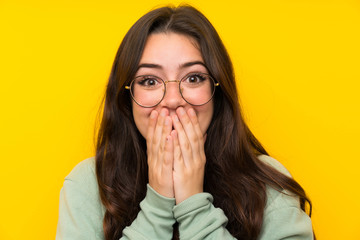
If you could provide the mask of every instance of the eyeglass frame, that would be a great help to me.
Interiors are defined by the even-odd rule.
[[[166,87],[167,83],[174,82],[178,83],[179,89],[180,94],[182,98],[185,101],[189,104],[193,106],[201,106],[207,104],[213,97],[215,93],[216,87],[220,85],[219,83],[215,81],[215,80],[210,74],[198,72],[191,72],[193,73],[189,73],[179,80],[164,80],[161,78],[157,76],[153,75],[142,75],[138,76],[131,80],[130,85],[126,85],[125,88],[126,89],[130,91],[131,98],[133,99],[136,104],[142,107],[146,108],[150,108],[155,107],[161,103],[165,96],[166,92]],[[206,75],[213,81],[214,85],[214,89],[211,96],[209,100],[202,104],[193,104],[187,101],[184,97],[180,87],[181,81],[187,77],[191,75],[192,74],[199,74]],[[140,104],[136,101],[132,91],[131,89],[133,82],[134,84],[135,79],[143,76],[154,77],[161,80],[163,82],[164,86],[164,92],[162,97],[158,103],[154,105],[150,106],[144,106]]]

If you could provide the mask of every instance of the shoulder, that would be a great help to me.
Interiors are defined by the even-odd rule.
[[[69,193],[68,197],[79,200],[82,199],[79,203],[81,202],[90,201],[94,203],[100,203],[99,191],[95,169],[95,157],[91,157],[82,161],[75,166],[72,170],[65,178],[63,189]]]
[[[100,199],[99,192],[95,170],[95,157],[84,160],[75,166],[68,176],[66,176],[63,186],[60,192],[59,212],[59,216],[56,239],[104,239],[103,235],[102,224],[105,209]]]
[[[267,186],[267,196],[266,205],[264,211],[264,221],[259,239],[278,239],[293,236],[298,236],[298,239],[312,239],[312,227],[310,218],[300,207],[299,197],[291,192],[286,190],[278,190],[270,186]],[[288,170],[277,160],[267,155],[261,155],[257,157],[265,163],[277,170],[281,173],[291,178],[292,177]]]
[[[91,157],[91,158],[86,159],[77,164],[72,170],[66,177],[65,180],[69,180],[80,181],[87,180],[90,178],[96,177],[95,170],[95,157]]]
[[[267,202],[266,206],[265,211],[270,211],[279,208],[288,207],[286,206],[296,207],[300,207],[299,204],[299,200],[297,196],[286,190],[282,190],[282,191],[274,188],[270,186],[267,186]],[[289,172],[280,162],[270,156],[264,155],[257,156],[261,161],[275,169],[281,173],[291,178],[292,178],[291,174]]]
[[[300,207],[299,197],[293,193],[287,190],[279,190],[267,185],[266,190],[266,203],[264,211],[264,221],[259,239],[280,239],[292,236],[296,236],[299,239],[312,239],[312,226],[310,218]],[[263,162],[277,170],[281,173],[291,178],[292,177],[288,170],[277,160],[267,155],[261,155],[257,157]]]
[[[272,167],[283,174],[289,177],[292,177],[290,173],[280,162],[273,158],[267,155],[259,155],[258,158],[260,160],[264,163]]]

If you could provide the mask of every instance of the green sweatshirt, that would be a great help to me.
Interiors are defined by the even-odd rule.
[[[210,239],[219,240],[236,239],[226,230],[227,218],[222,210],[214,207],[212,194],[206,193],[201,193],[194,195],[177,205],[174,198],[167,198],[160,195],[148,185],[146,196],[140,204],[141,210],[132,224],[124,229],[120,239],[127,240],[127,239],[146,240],[152,239],[159,240],[171,239],[173,230],[172,226],[177,221],[179,225],[180,238],[185,240],[190,239]],[[97,240],[104,239],[102,224],[105,211],[100,199],[95,171],[95,158],[90,158],[79,163],[65,179],[60,195],[59,217],[56,236],[56,240]],[[258,239],[265,240],[285,239],[294,240],[313,239],[311,219],[300,208],[298,198],[286,192],[281,193],[272,188],[267,187],[267,200],[261,232]],[[261,155],[260,159],[290,177],[289,172],[277,161],[269,156]]]

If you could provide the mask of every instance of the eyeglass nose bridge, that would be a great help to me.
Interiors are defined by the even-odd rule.
[[[164,83],[166,84],[172,82],[180,83],[182,81],[180,80],[165,80]]]
[[[172,82],[177,83],[179,84],[179,90],[182,97],[183,97],[182,94],[183,89],[180,87],[180,85],[181,80],[176,80],[177,79],[173,80],[163,80],[164,84],[164,90],[163,88],[164,93],[164,97],[163,98],[165,97],[166,92],[166,88],[167,84]]]

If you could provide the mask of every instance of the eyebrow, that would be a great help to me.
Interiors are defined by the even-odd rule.
[[[206,68],[205,64],[201,61],[190,61],[192,62],[188,62],[181,64],[180,65],[180,69],[186,68],[190,67],[194,65],[201,65],[205,67]],[[144,64],[140,64],[137,69],[138,71],[141,68],[148,68],[160,69],[164,68],[160,65],[158,64],[146,63],[142,63]]]

